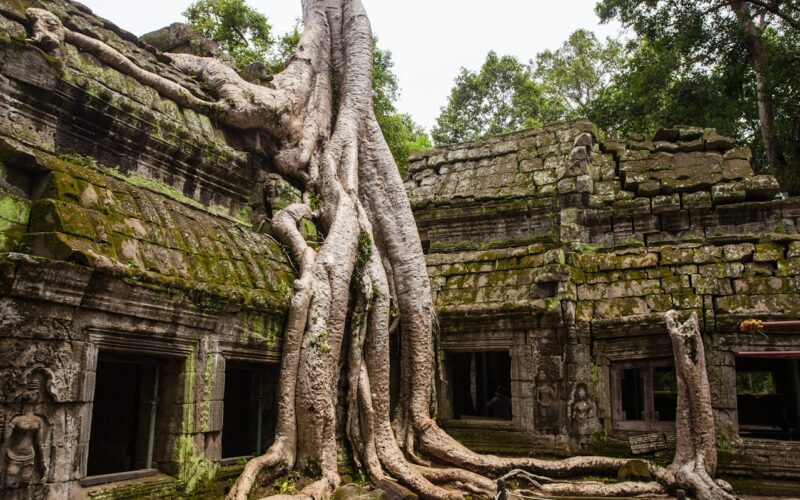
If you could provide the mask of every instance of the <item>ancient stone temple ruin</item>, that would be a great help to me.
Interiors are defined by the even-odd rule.
[[[445,428],[472,448],[496,453],[558,455],[589,453],[669,457],[674,444],[676,385],[672,347],[662,322],[664,311],[697,312],[704,333],[722,474],[800,479],[800,352],[800,330],[766,332],[742,327],[742,322],[796,319],[800,313],[797,274],[800,252],[797,229],[800,200],[781,196],[775,177],[753,173],[750,153],[712,131],[688,127],[659,130],[651,140],[608,139],[589,122],[575,122],[432,151],[413,159],[407,185],[426,250],[440,327],[438,409]],[[511,409],[497,412],[498,400]]]
[[[272,148],[261,134],[227,130],[209,116],[186,109],[68,43],[50,55],[31,43],[27,6],[50,9],[70,29],[106,42],[142,67],[179,81],[198,97],[212,100],[203,86],[176,71],[155,48],[77,4],[53,0],[0,0],[0,490],[2,498],[121,498],[220,495],[241,470],[244,460],[267,449],[274,431],[277,370],[288,302],[297,270],[271,230],[271,213],[301,196],[297,189],[273,176],[266,158],[241,151]],[[796,495],[800,469],[800,330],[744,328],[741,322],[800,319],[800,199],[781,197],[775,177],[753,173],[749,153],[713,131],[684,127],[660,130],[652,140],[614,140],[588,122],[578,121],[438,150],[413,158],[407,186],[427,254],[439,325],[437,407],[441,425],[471,448],[495,453],[555,456],[598,453],[668,461],[674,446],[676,379],[662,313],[671,309],[700,315],[716,417],[721,476],[776,482],[773,491]],[[311,225],[306,238],[318,238]]]

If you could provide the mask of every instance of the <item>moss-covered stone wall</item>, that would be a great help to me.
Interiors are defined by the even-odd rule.
[[[68,44],[49,55],[30,44],[26,7],[52,10],[69,28],[108,43],[142,67],[180,83],[200,99],[213,99],[200,84],[177,71],[158,51],[79,4],[58,0],[0,0],[0,349],[0,431],[19,414],[21,393],[37,386],[36,414],[44,420],[42,470],[35,470],[35,481],[11,490],[0,484],[1,495],[17,498],[114,498],[215,496],[231,479],[231,472],[219,477],[224,429],[225,370],[228,362],[247,367],[279,363],[283,328],[296,271],[272,234],[264,205],[264,183],[274,177],[266,157],[242,152],[255,150],[254,141],[270,150],[269,138],[218,127],[214,118],[184,108]],[[161,380],[153,445],[153,467],[161,474],[128,482],[85,488],[98,365],[105,356],[120,356],[160,366]],[[282,198],[298,195],[280,184]]]
[[[614,376],[619,367],[669,362],[672,353],[662,314],[671,309],[699,316],[706,344],[720,443],[727,444],[724,467],[737,475],[748,472],[743,463],[755,463],[746,438],[739,436],[735,363],[740,352],[800,350],[800,332],[762,336],[741,332],[740,323],[745,319],[776,320],[800,318],[798,268],[800,199],[783,197],[774,176],[755,174],[750,165],[750,153],[714,131],[687,127],[659,130],[652,140],[611,138],[588,122],[580,121],[439,149],[412,158],[407,186],[425,244],[441,329],[440,356],[445,373],[438,400],[444,425],[482,449],[490,449],[493,439],[472,439],[468,421],[450,421],[452,389],[447,366],[449,353],[507,349],[511,356],[513,423],[533,449],[549,449],[554,454],[596,452],[631,453],[626,441],[631,435],[669,430],[669,423],[620,421]],[[776,442],[774,456],[758,445],[763,460],[756,473],[800,478],[800,470],[782,465],[787,454],[800,453],[790,442]],[[580,386],[588,387],[594,409],[593,418],[576,420],[573,408]],[[496,433],[498,453],[515,444],[502,441],[509,429]],[[542,398],[555,394],[557,402],[545,405]]]
[[[152,182],[140,183],[103,168],[88,157],[42,158],[36,198],[30,209],[30,223],[23,240],[35,255],[101,268],[133,277],[142,276],[151,281],[185,288],[212,292],[264,308],[280,308],[287,299],[294,274],[282,247],[270,236],[253,232],[249,225],[209,211]]]

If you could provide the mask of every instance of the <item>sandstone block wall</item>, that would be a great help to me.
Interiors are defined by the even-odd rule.
[[[776,440],[775,454],[759,441],[739,436],[736,385],[736,354],[756,351],[798,351],[800,334],[787,332],[766,337],[739,332],[744,319],[797,319],[800,315],[797,272],[799,200],[781,198],[775,177],[753,173],[749,153],[713,131],[689,128],[661,129],[651,141],[608,139],[589,122],[579,121],[436,150],[412,158],[410,177],[406,183],[425,244],[441,329],[440,356],[444,366],[451,352],[508,350],[512,357],[513,437],[517,451],[546,449],[555,454],[598,451],[630,454],[627,437],[648,432],[670,432],[669,422],[621,422],[615,377],[623,367],[668,366],[673,353],[661,314],[671,309],[699,315],[707,347],[724,471],[796,477],[800,470],[785,465],[786,454],[800,457],[796,443]],[[483,439],[464,421],[450,421],[452,383],[444,377],[438,400],[444,424],[467,442],[482,449],[505,451],[508,429],[497,431],[499,439]],[[577,417],[574,410],[578,386],[589,387],[594,412]],[[542,405],[543,395],[558,394],[558,404]]]

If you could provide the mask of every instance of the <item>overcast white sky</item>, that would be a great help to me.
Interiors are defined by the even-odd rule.
[[[595,0],[405,0],[401,1],[363,0],[382,48],[392,51],[402,91],[398,108],[411,114],[417,122],[430,130],[440,109],[444,105],[460,68],[478,69],[490,49],[502,54],[512,54],[527,62],[542,50],[558,48],[571,32],[579,28],[588,29],[603,37],[619,35],[620,29],[617,24],[601,25],[594,12]],[[100,15],[138,36],[183,19],[181,14],[192,0],[79,0]],[[300,13],[300,0],[249,0],[249,4],[266,14],[278,34],[288,30]]]

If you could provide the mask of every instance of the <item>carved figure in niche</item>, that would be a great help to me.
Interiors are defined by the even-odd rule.
[[[548,434],[557,434],[560,432],[559,425],[561,418],[562,411],[559,402],[559,395],[557,387],[549,376],[544,368],[540,368],[536,378],[536,402],[538,407],[536,412],[535,427],[538,432]]]
[[[579,434],[591,434],[590,426],[595,413],[594,406],[594,402],[589,396],[589,390],[584,383],[577,384],[572,392],[572,396],[570,400],[569,416]]]
[[[590,435],[592,431],[592,421],[595,416],[595,404],[589,395],[588,388],[585,383],[578,383],[574,388],[569,402],[568,411],[568,417],[572,423],[577,434],[582,435]]]
[[[46,425],[42,417],[35,414],[36,405],[41,401],[42,379],[31,375],[28,380],[28,385],[19,397],[22,407],[22,413],[10,419],[6,424],[3,437],[2,456],[3,485],[8,488],[18,488],[41,483],[46,479],[46,469],[44,448]]]
[[[536,398],[540,407],[550,407],[558,398],[558,392],[555,386],[551,383],[549,378],[544,369],[540,369],[537,376],[537,391]]]

